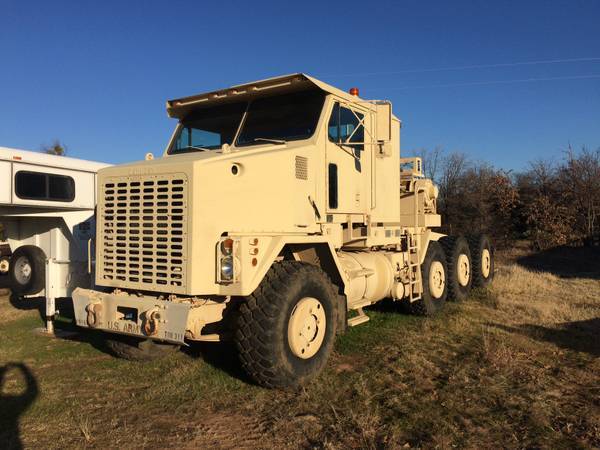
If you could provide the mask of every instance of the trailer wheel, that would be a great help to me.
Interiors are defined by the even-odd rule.
[[[455,301],[462,301],[469,295],[472,284],[472,262],[471,254],[468,242],[464,236],[445,236],[439,240],[445,252],[448,272],[448,299]]]
[[[471,236],[469,238],[469,244],[472,257],[472,262],[473,286],[478,287],[484,287],[490,284],[493,279],[494,273],[494,253],[490,238],[484,234]]]
[[[111,334],[106,333],[105,343],[108,348],[114,355],[124,359],[136,361],[151,361],[163,358],[178,351],[180,346],[175,344],[163,343],[148,339],[139,338],[127,335]]]
[[[19,247],[13,253],[10,260],[9,271],[10,287],[16,294],[23,295],[31,295],[39,293],[45,286],[45,270],[46,256],[40,248],[35,246],[28,245]]]
[[[324,272],[314,265],[293,261],[284,261],[273,265],[255,292],[240,305],[236,324],[235,341],[242,367],[258,384],[268,387],[284,387],[297,385],[320,372],[325,365],[332,351],[336,332],[336,310],[338,299],[337,290]]]
[[[425,258],[421,267],[421,273],[423,285],[423,291],[421,299],[414,301],[408,305],[410,313],[430,316],[435,314],[444,307],[448,291],[448,273],[444,251],[440,243],[432,240],[429,244]]]

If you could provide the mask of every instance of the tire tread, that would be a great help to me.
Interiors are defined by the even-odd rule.
[[[240,306],[238,310],[237,327],[234,337],[242,367],[249,376],[262,386],[270,388],[286,387],[302,380],[291,380],[289,374],[282,367],[280,357],[268,343],[273,339],[273,328],[268,325],[279,316],[283,298],[278,292],[284,292],[287,286],[286,282],[292,276],[324,276],[332,298],[337,299],[338,294],[334,289],[333,284],[325,272],[313,265],[295,261],[281,261],[273,265],[259,286]],[[335,323],[329,325],[335,327]]]

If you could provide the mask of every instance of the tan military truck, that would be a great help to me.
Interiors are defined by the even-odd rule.
[[[155,358],[190,342],[234,339],[243,368],[260,384],[271,387],[297,384],[322,370],[331,352],[336,334],[368,320],[363,308],[390,297],[417,313],[434,314],[448,298],[463,299],[473,285],[486,285],[493,276],[493,251],[488,237],[449,237],[431,230],[442,222],[436,211],[437,187],[422,175],[420,158],[400,158],[400,122],[392,113],[390,102],[360,99],[356,88],[347,93],[302,73],[259,81],[166,102],[168,114],[179,121],[162,158],[105,168],[99,172],[97,199],[96,284],[104,290],[78,289],[73,296],[77,325],[107,332],[108,345],[120,356],[141,359]]]

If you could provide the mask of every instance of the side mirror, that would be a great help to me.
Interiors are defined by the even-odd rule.
[[[391,141],[391,130],[392,110],[392,106],[391,102],[387,101],[381,101],[376,103],[376,140],[382,143],[386,143]]]

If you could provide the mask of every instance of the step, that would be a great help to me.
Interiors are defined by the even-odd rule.
[[[348,326],[353,327],[369,321],[370,319],[366,314],[362,313],[362,315],[359,314],[358,316],[348,319]]]

